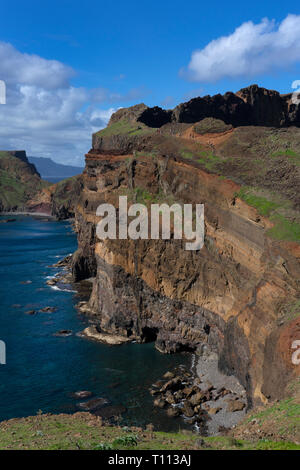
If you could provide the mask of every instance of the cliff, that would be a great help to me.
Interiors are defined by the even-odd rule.
[[[77,203],[81,189],[81,175],[77,175],[69,178],[64,179],[55,184],[50,184],[34,195],[27,203],[27,210],[30,212],[41,212],[55,217],[59,220],[73,218],[75,214],[75,207]]]
[[[154,341],[159,351],[167,353],[184,350],[201,352],[205,348],[219,353],[219,367],[224,371],[236,375],[247,390],[249,406],[285,396],[287,384],[299,374],[299,366],[292,364],[292,342],[300,337],[299,301],[300,259],[299,169],[300,148],[299,108],[291,103],[291,97],[253,86],[239,92],[194,99],[169,111],[140,105],[117,111],[112,117],[107,128],[94,134],[92,148],[86,156],[86,165],[82,178],[83,185],[76,211],[76,223],[79,247],[73,259],[73,274],[76,281],[95,276],[92,294],[85,311],[95,316],[100,330],[122,335],[141,342]],[[199,251],[185,251],[183,240],[100,240],[95,236],[97,206],[104,202],[113,203],[117,208],[119,195],[127,195],[129,202],[155,203],[205,203],[205,246]]]
[[[81,177],[80,175],[60,181],[59,183],[52,185],[48,182],[41,179],[40,175],[36,169],[35,165],[29,162],[25,151],[0,151],[0,212],[12,212],[16,211],[37,213],[41,213],[56,217],[58,219],[64,219],[74,217],[74,210],[81,188]]]
[[[42,181],[34,165],[29,163],[25,151],[0,151],[0,212],[2,211],[25,210],[27,201],[41,189],[47,184]]]

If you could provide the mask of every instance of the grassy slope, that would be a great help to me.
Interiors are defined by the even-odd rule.
[[[49,183],[42,181],[38,175],[24,162],[17,158],[5,152],[0,151],[0,207],[2,206],[3,210],[24,209],[26,202],[41,189],[49,185]]]
[[[0,424],[0,449],[34,449],[65,450],[69,449],[102,450],[118,449],[161,450],[191,450],[200,449],[204,450],[227,449],[245,450],[250,449],[300,449],[300,445],[292,439],[279,440],[275,437],[271,439],[267,438],[255,439],[251,436],[247,440],[230,436],[223,436],[203,438],[194,433],[186,431],[177,433],[155,432],[138,428],[131,428],[103,425],[100,419],[88,413],[77,413],[73,415],[38,415],[34,417],[10,420]]]
[[[71,205],[72,201],[78,198],[80,190],[80,183],[81,175],[76,175],[62,180],[55,184],[54,188],[53,197],[57,205]]]
[[[117,426],[103,425],[102,419],[86,412],[81,412],[70,415],[65,414],[53,415],[39,413],[33,417],[14,419],[0,423],[0,450],[5,449],[82,449],[103,450],[107,449],[174,450],[191,450],[195,449],[204,450],[227,449],[243,450],[250,449],[275,449],[285,450],[300,449],[300,381],[298,378],[290,387],[290,398],[253,411],[246,415],[245,419],[227,436],[208,437],[204,438],[190,431],[184,431],[176,433],[156,432],[147,427],[147,430]]]
[[[123,119],[117,122],[111,124],[107,127],[103,129],[96,133],[97,136],[102,137],[110,137],[114,135],[123,135],[127,134],[131,136],[140,135],[145,135],[153,133],[155,130],[146,126],[145,124],[141,123],[133,123]]]

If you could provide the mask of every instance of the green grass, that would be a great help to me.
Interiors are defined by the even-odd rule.
[[[196,154],[191,151],[183,149],[182,151],[181,149],[181,156],[184,158],[188,159],[193,160],[193,159],[195,155]]]
[[[243,200],[249,205],[256,208],[261,215],[268,216],[270,215],[272,211],[279,207],[279,204],[275,202],[269,200],[264,197],[258,196],[255,194],[253,194],[253,190],[251,188],[243,187],[237,194],[238,197]]]
[[[300,240],[300,223],[294,220],[290,220],[279,211],[284,212],[289,209],[290,205],[289,201],[280,200],[275,196],[270,195],[270,199],[260,195],[256,194],[256,188],[244,187],[235,195],[243,200],[249,205],[257,209],[258,213],[261,215],[269,217],[274,224],[272,228],[267,231],[267,235],[276,240],[281,240],[299,242]]]
[[[216,170],[216,166],[222,161],[220,157],[217,156],[210,152],[206,151],[203,151],[199,153],[200,158],[197,158],[197,162],[204,165],[207,170],[214,171]]]
[[[267,234],[273,238],[277,240],[282,240],[298,242],[300,241],[300,224],[296,222],[292,222],[288,220],[280,214],[274,214],[270,219],[276,224],[272,228],[268,230]]]
[[[128,134],[131,136],[147,134],[152,134],[157,129],[149,128],[142,123],[133,123],[129,121],[125,120],[120,120],[99,131],[95,135],[102,137],[109,137],[115,135],[123,135]]]
[[[195,161],[195,162],[199,163],[204,166],[207,170],[212,171],[217,171],[217,165],[223,161],[220,157],[214,154],[210,151],[202,150],[198,150],[194,152],[191,151],[186,149],[182,149],[180,153],[183,158]]]
[[[300,446],[288,440],[282,441],[268,440],[246,441],[228,436],[222,436],[203,438],[197,434],[186,431],[176,433],[147,431],[140,428],[115,427],[102,425],[101,420],[87,413],[78,413],[74,415],[40,415],[33,417],[11,420],[0,424],[0,449],[27,449],[68,450],[72,449],[83,450],[176,450],[190,450],[194,449],[203,450],[229,449],[238,450],[254,449],[267,450],[283,450],[300,449]]]
[[[287,442],[292,437],[299,440],[300,424],[300,407],[299,400],[295,396],[290,398],[284,399],[256,413],[252,413],[245,422],[249,423],[254,419],[258,421],[260,428],[272,431],[276,430],[276,434]],[[299,381],[293,385],[299,389]]]
[[[289,148],[288,149],[276,151],[271,154],[271,157],[285,157],[292,163],[298,166],[300,166],[300,157],[299,153],[295,152],[293,149]]]

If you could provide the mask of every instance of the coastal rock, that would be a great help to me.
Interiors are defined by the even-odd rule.
[[[170,417],[177,417],[181,415],[181,411],[180,408],[176,407],[172,407],[167,409],[167,415]]]
[[[109,400],[108,400],[105,398],[95,398],[86,402],[82,402],[77,405],[80,409],[87,411],[94,411],[103,406],[109,404]]]
[[[193,417],[195,413],[193,408],[190,402],[189,401],[185,401],[183,405],[182,410],[183,414],[187,417]]]
[[[165,408],[166,404],[166,401],[165,400],[161,398],[156,398],[158,399],[155,399],[153,403],[155,407],[161,408]]]
[[[299,320],[289,321],[288,308],[299,299],[300,258],[298,242],[292,237],[294,220],[299,219],[299,173],[294,164],[294,157],[282,153],[292,142],[293,152],[298,156],[299,128],[272,128],[299,122],[298,110],[293,110],[289,97],[254,86],[237,93],[197,98],[174,108],[169,122],[156,129],[138,120],[147,110],[145,105],[120,111],[111,117],[109,127],[94,134],[92,148],[86,155],[86,165],[82,180],[82,189],[77,206],[75,226],[78,233],[78,250],[71,261],[75,280],[95,277],[88,305],[89,313],[104,331],[132,338],[141,343],[154,342],[157,350],[163,353],[202,351],[205,346],[218,355],[219,368],[228,375],[235,375],[246,390],[248,405],[264,403],[285,393],[287,383],[297,376],[297,367],[291,363],[290,339],[296,339]],[[152,201],[172,200],[190,204],[205,203],[205,242],[201,251],[186,250],[184,241],[173,237],[169,240],[96,239],[96,208],[104,201],[118,207],[119,194],[129,194],[129,199],[150,205]],[[252,205],[247,192],[249,187],[259,188],[258,197],[271,201],[274,184],[280,197],[287,201],[290,208],[283,217],[291,231],[280,240],[277,223]],[[192,133],[194,124],[208,117],[219,119],[235,128],[216,136]],[[119,123],[127,118],[128,132],[119,132]],[[285,323],[278,326],[278,319],[284,308],[287,312]],[[260,160],[264,167],[256,165]]]
[[[153,384],[153,387],[159,388],[159,389],[164,385],[164,381],[162,380],[160,380],[156,382]]]
[[[176,376],[175,375],[173,372],[169,371],[167,372],[163,375],[164,380],[165,379],[172,379]]]
[[[57,311],[57,307],[53,307],[47,306],[49,307],[45,307],[39,310],[39,312],[44,313],[52,313],[56,311]]]
[[[160,391],[157,389],[151,389],[150,392],[151,395],[154,396],[160,394]]]
[[[180,378],[175,378],[170,380],[162,386],[160,390],[162,393],[167,391],[169,390],[176,391],[182,388],[183,388],[182,382],[181,382]]]
[[[202,402],[206,401],[207,397],[207,396],[204,392],[200,391],[193,395],[190,399],[190,403],[194,406],[200,405]]]
[[[172,404],[176,404],[177,402],[176,398],[175,397],[171,392],[167,392],[166,396],[165,394],[165,401],[166,399],[167,403]]]
[[[190,386],[192,387],[187,387],[183,388],[183,394],[188,398],[189,398],[194,394],[199,392],[199,387],[195,386]]]
[[[64,267],[69,266],[72,260],[73,255],[71,254],[69,255],[68,255],[51,266],[52,267]]]
[[[0,223],[6,223],[15,222],[16,220],[17,219],[9,218],[7,219],[2,219],[1,218]]]
[[[63,337],[67,337],[72,335],[72,330],[68,330],[66,329],[64,330],[60,330],[55,333],[54,336]]]
[[[241,411],[245,408],[246,404],[243,402],[239,400],[230,400],[228,401],[227,410],[228,412],[232,412]]]
[[[25,312],[25,314],[30,315],[35,315],[37,313],[36,310],[29,310]]]
[[[208,414],[213,415],[217,414],[222,408],[220,407],[210,407],[208,410]]]
[[[95,326],[85,328],[81,334],[86,337],[97,341],[111,345],[119,345],[130,342],[132,341],[128,338],[118,335],[116,335],[104,333],[99,332]]]
[[[73,393],[72,396],[74,396],[76,398],[90,398],[88,397],[92,396],[92,392],[90,391],[82,390],[84,391],[78,391]]]

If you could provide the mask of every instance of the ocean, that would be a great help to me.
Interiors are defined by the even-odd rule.
[[[6,343],[6,365],[0,364],[0,421],[12,418],[34,415],[40,412],[61,413],[71,413],[79,411],[78,402],[85,401],[73,398],[72,393],[81,390],[90,390],[94,397],[102,397],[110,400],[111,404],[124,406],[127,410],[122,416],[121,424],[142,426],[151,423],[158,429],[167,431],[187,427],[182,418],[169,418],[164,411],[153,407],[153,398],[148,391],[151,384],[160,379],[165,372],[181,364],[188,367],[192,358],[189,354],[164,355],[158,352],[152,343],[144,344],[129,344],[111,347],[75,335],[88,325],[88,319],[77,312],[74,305],[81,300],[76,291],[65,291],[55,290],[46,284],[47,280],[59,270],[50,266],[77,248],[76,236],[68,222],[60,222],[25,216],[11,216],[16,221],[9,223],[0,223],[0,339]],[[48,306],[58,308],[54,313],[39,313],[32,315],[25,313],[31,310],[37,311]],[[68,337],[58,337],[54,334],[61,329],[72,330],[73,334]]]

